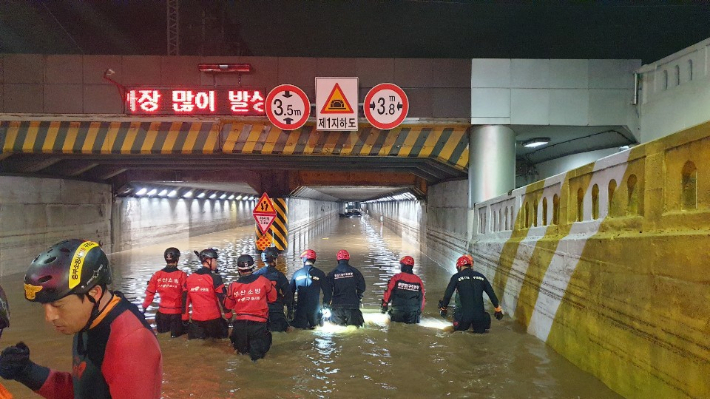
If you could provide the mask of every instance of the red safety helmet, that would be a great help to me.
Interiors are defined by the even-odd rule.
[[[401,265],[410,266],[414,266],[414,261],[413,257],[409,256],[405,256],[400,259],[400,263]]]
[[[303,251],[300,256],[302,260],[311,260],[315,261],[316,259],[316,252],[310,249],[306,249],[308,250]]]
[[[460,257],[459,257],[456,263],[456,267],[459,268],[465,266],[472,266],[473,264],[473,260],[471,256],[469,255],[464,255]]]
[[[344,250],[339,250],[336,257],[338,261],[343,260],[349,260],[350,258],[349,252],[343,249]]]

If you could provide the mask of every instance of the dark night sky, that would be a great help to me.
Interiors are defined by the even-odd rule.
[[[710,2],[678,3],[656,1],[578,2],[533,2],[396,1],[271,1],[184,0],[180,3],[181,55],[223,55],[250,54],[260,56],[442,58],[637,58],[649,63],[710,37]],[[165,1],[134,0],[130,1],[0,0],[0,53],[91,54],[166,54],[166,16]]]

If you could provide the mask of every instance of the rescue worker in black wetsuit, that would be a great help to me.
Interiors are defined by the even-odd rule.
[[[338,262],[338,266],[327,275],[328,285],[324,293],[323,303],[325,308],[330,308],[331,312],[330,321],[335,324],[344,326],[349,325],[361,326],[365,323],[360,309],[360,305],[366,286],[364,278],[358,269],[349,265],[350,254],[345,250],[339,250],[336,256]]]
[[[294,296],[294,301],[295,315],[290,314],[288,318],[292,319],[292,324],[295,328],[306,329],[312,329],[323,324],[320,302],[320,297],[321,293],[326,291],[327,280],[324,272],[314,266],[316,259],[316,252],[309,248],[300,255],[304,266],[293,274],[290,284],[290,288]]]
[[[29,348],[22,342],[7,348],[0,355],[0,376],[6,379],[14,379],[45,398],[59,398],[126,399],[130,398],[156,399],[161,397],[162,371],[162,354],[156,337],[140,310],[117,291],[109,291],[106,286],[111,283],[111,273],[107,257],[97,242],[73,239],[60,242],[39,255],[32,262],[24,278],[25,296],[27,300],[42,303],[46,319],[60,332],[67,335],[74,334],[72,372],[60,372],[38,365],[31,361]]]
[[[425,304],[425,292],[424,285],[421,279],[413,273],[414,259],[410,256],[404,256],[400,261],[401,273],[396,274],[390,279],[386,288],[382,302],[381,309],[383,314],[388,312],[388,305],[391,300],[392,307],[389,311],[391,321],[402,322],[409,324],[418,323]]]
[[[0,336],[2,335],[2,331],[10,326],[10,322],[9,318],[10,314],[8,301],[5,292],[0,285]],[[12,399],[12,394],[0,383],[0,399]]]
[[[182,320],[187,323],[191,319],[188,328],[188,339],[200,339],[213,338],[220,339],[228,337],[229,329],[228,322],[232,316],[231,312],[226,311],[222,315],[222,307],[226,293],[225,287],[221,276],[217,273],[218,267],[218,255],[216,249],[208,248],[196,253],[203,266],[187,277],[185,293],[183,304]],[[192,313],[190,317],[190,305],[192,305]]]
[[[491,321],[490,316],[484,309],[483,292],[485,292],[494,306],[496,319],[501,320],[503,313],[496,296],[488,280],[480,273],[472,269],[473,264],[472,257],[464,255],[457,260],[457,267],[461,270],[452,276],[446,289],[444,297],[439,303],[440,313],[445,318],[448,312],[447,307],[454,293],[457,292],[461,306],[456,308],[453,322],[454,330],[465,331],[472,327],[475,333],[483,333],[490,328]]]
[[[288,279],[283,273],[276,268],[276,263],[278,255],[278,250],[274,247],[268,247],[262,252],[261,256],[266,266],[253,273],[256,275],[262,275],[271,281],[277,293],[277,300],[273,302],[269,303],[269,316],[268,323],[269,331],[276,332],[292,331],[284,313],[284,306],[286,306],[290,314],[292,312],[293,298]]]
[[[143,312],[151,305],[156,294],[160,297],[159,307],[155,317],[156,328],[158,333],[171,332],[171,338],[178,337],[185,333],[183,324],[181,319],[183,298],[185,294],[187,274],[177,268],[178,262],[181,254],[177,248],[169,247],[164,252],[164,258],[166,262],[166,266],[154,274],[149,281],[145,292],[146,296],[142,304]]]

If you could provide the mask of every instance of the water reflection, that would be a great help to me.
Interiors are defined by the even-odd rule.
[[[265,358],[253,364],[248,357],[235,355],[227,341],[187,341],[185,336],[172,340],[166,333],[159,336],[164,358],[164,398],[341,398],[458,397],[481,398],[614,398],[618,397],[596,379],[573,366],[509,319],[494,323],[491,334],[449,333],[450,322],[439,318],[436,302],[443,294],[451,272],[426,256],[425,243],[406,239],[382,226],[379,221],[364,217],[360,219],[335,219],[293,234],[287,250],[277,264],[289,277],[302,265],[298,255],[308,247],[319,253],[316,266],[327,272],[336,267],[336,251],[343,248],[350,252],[352,265],[359,268],[367,282],[363,311],[366,322],[364,328],[329,326],[311,331],[300,330],[292,333],[275,333],[272,348]],[[118,253],[111,255],[116,289],[121,289],[134,304],[141,301],[150,275],[164,266],[162,255],[166,246],[177,246],[182,252],[179,267],[190,273],[200,265],[193,251],[211,247],[219,248],[220,272],[227,283],[236,278],[235,260],[242,252],[255,255],[253,227],[246,227]],[[64,371],[70,368],[70,338],[56,334],[44,323],[41,308],[22,299],[22,275],[4,276],[1,281],[11,301],[13,326],[2,335],[4,346],[23,340],[32,348],[32,360]],[[415,257],[415,271],[425,283],[427,302],[420,325],[390,323],[387,317],[378,312],[387,279],[399,271],[398,259],[405,254]],[[19,398],[37,397],[17,383],[9,382],[5,385]],[[147,318],[154,318],[155,307],[150,307]]]

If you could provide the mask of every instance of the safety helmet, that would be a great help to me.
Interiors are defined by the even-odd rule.
[[[198,253],[195,251],[199,258],[201,262],[205,262],[208,259],[218,259],[218,257],[217,250],[213,248],[207,248]]]
[[[111,272],[106,254],[96,242],[77,239],[73,239],[60,242],[50,247],[47,251],[40,254],[33,260],[26,273],[24,280],[25,296],[27,300],[42,303],[48,303],[53,302],[71,294],[86,294],[96,285],[111,283]]]
[[[337,252],[337,254],[336,258],[338,261],[343,260],[349,260],[350,258],[349,252],[343,249]]]
[[[277,259],[278,255],[278,250],[274,247],[268,247],[266,248],[265,248],[261,255],[263,261],[265,262],[269,262],[274,261]]]
[[[413,257],[409,256],[405,256],[400,259],[400,264],[406,266],[414,266],[414,261]]]
[[[254,268],[254,261],[253,257],[247,254],[243,254],[238,257],[237,262],[237,266],[238,270],[242,271],[251,270]]]
[[[4,291],[0,285],[0,335],[2,334],[2,330],[10,326],[10,313],[9,306],[6,295]]]
[[[179,258],[181,255],[180,251],[178,249],[174,247],[168,247],[164,252],[164,257],[165,261],[170,263],[177,262]]]
[[[456,267],[459,268],[465,266],[471,266],[473,265],[473,261],[471,256],[469,255],[464,255],[460,257],[459,257],[456,263]]]
[[[310,260],[315,261],[316,259],[316,252],[310,249],[306,249],[308,250],[303,251],[300,256],[302,260]]]

